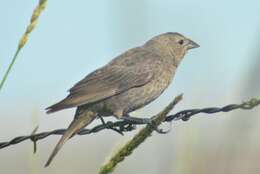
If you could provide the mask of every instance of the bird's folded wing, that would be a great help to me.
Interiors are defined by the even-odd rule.
[[[157,55],[151,52],[140,50],[136,51],[127,52],[112,61],[107,65],[91,73],[72,87],[69,91],[70,93],[66,98],[59,102],[47,108],[47,113],[51,113],[64,109],[79,106],[96,102],[103,100],[126,91],[132,88],[139,87],[144,85],[150,82],[154,77],[157,72],[160,62]]]
[[[139,53],[129,54],[127,60],[131,60],[128,64],[124,60],[122,64],[109,64],[95,71],[87,76],[82,80],[75,85],[69,90],[70,94],[64,99],[62,103],[67,107],[71,107],[78,106],[95,102],[105,99],[123,92],[129,89],[145,85],[146,84],[153,79],[157,67],[153,67],[159,64],[155,62],[158,55],[151,53],[153,52],[140,51]],[[141,62],[140,59],[144,59]]]
[[[69,90],[70,92],[69,96],[65,99],[67,103],[74,106],[78,106],[99,101],[110,97],[125,91],[132,88],[144,85],[152,79],[153,75],[152,71],[148,69],[142,69],[144,70],[133,68],[116,66],[112,66],[107,68],[98,70],[97,72],[87,77],[73,87]]]

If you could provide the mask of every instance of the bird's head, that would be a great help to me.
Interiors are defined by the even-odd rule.
[[[161,51],[162,53],[166,53],[167,55],[171,55],[171,57],[180,61],[184,56],[187,52],[189,50],[194,48],[198,48],[199,46],[197,43],[188,38],[187,38],[181,34],[180,34],[176,32],[169,32],[161,34],[157,36],[156,36],[146,43],[149,45],[149,43],[151,43],[155,44],[160,47],[160,50],[158,49],[157,51]]]

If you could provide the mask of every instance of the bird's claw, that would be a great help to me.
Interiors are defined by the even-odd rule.
[[[160,134],[166,134],[170,132],[170,129],[166,131],[164,131],[164,130],[159,128],[156,126],[155,125],[153,121],[153,118],[152,118],[148,120],[150,121],[147,123],[154,131],[155,131]]]

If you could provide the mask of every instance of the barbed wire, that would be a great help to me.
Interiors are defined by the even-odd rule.
[[[240,104],[230,104],[223,107],[212,107],[200,109],[190,109],[181,111],[176,113],[177,114],[167,116],[164,121],[165,122],[170,122],[179,120],[188,121],[191,117],[200,113],[211,114],[221,112],[228,112],[230,111],[239,109],[246,110],[252,109],[260,104],[260,99],[258,99],[254,98],[246,102],[244,102]],[[111,121],[105,122],[101,116],[101,118],[102,124],[96,126],[90,129],[83,129],[77,134],[80,135],[85,135],[99,132],[106,129],[110,129],[119,133],[120,133],[122,136],[124,132],[128,132],[133,130],[136,129],[136,125],[147,124],[145,123],[139,123],[132,121],[125,121],[127,120],[112,122]],[[39,133],[36,133],[36,132],[38,128],[37,126],[33,131],[31,135],[23,136],[19,136],[9,141],[5,142],[0,142],[0,149],[23,142],[23,141],[30,140],[34,143],[34,151],[35,153],[37,149],[36,147],[36,143],[37,141],[45,138],[51,135],[63,135],[66,130],[67,129],[57,129],[52,131],[48,131]]]

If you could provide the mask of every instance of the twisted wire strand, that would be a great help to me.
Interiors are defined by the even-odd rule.
[[[259,99],[254,98],[250,100],[241,104],[230,104],[223,107],[212,107],[200,109],[190,109],[181,111],[176,113],[177,114],[167,116],[164,121],[164,122],[168,122],[180,120],[186,121],[190,119],[191,117],[200,113],[211,114],[221,112],[230,112],[230,111],[239,109],[246,110],[252,109],[260,104],[260,99]],[[117,132],[123,135],[123,132],[133,131],[136,128],[131,125],[137,125],[146,124],[144,123],[139,123],[128,121],[118,121],[114,122],[108,121],[108,122],[98,125],[90,129],[83,129],[77,134],[80,135],[85,135],[99,132],[106,129],[110,129]],[[36,143],[37,141],[45,138],[51,135],[63,135],[66,130],[67,129],[58,129],[51,131],[43,132],[39,133],[35,133],[37,129],[35,129],[31,135],[25,136],[19,136],[9,141],[5,142],[0,142],[0,149],[23,142],[23,141],[30,140],[34,143],[34,152],[36,152]]]

